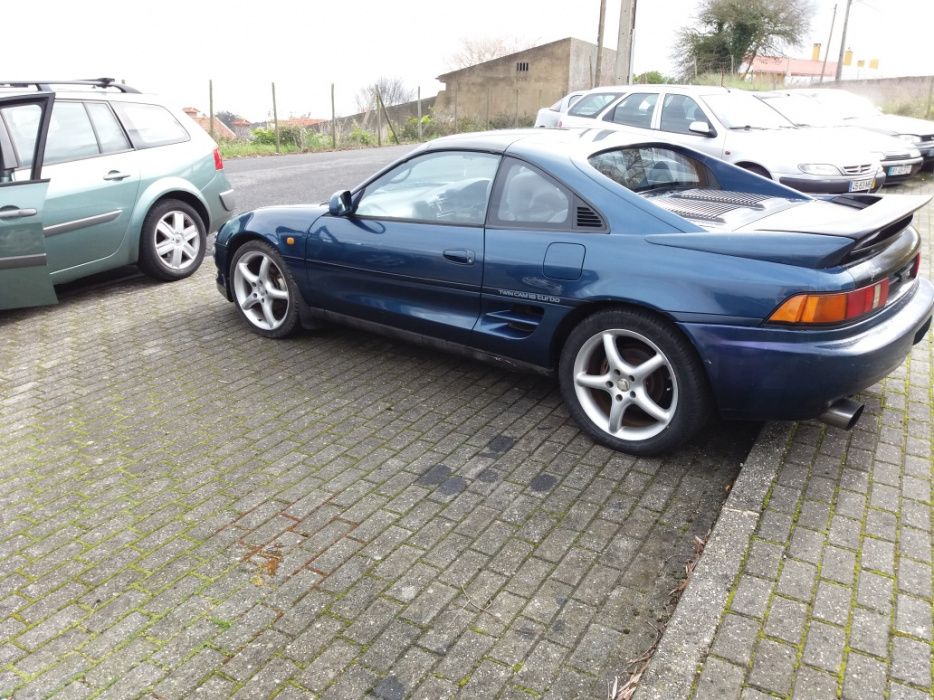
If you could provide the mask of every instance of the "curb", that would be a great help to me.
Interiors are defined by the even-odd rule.
[[[675,700],[689,697],[698,667],[707,656],[731,589],[761,515],[763,503],[781,464],[784,450],[795,424],[771,422],[765,425],[757,438],[723,507],[701,557],[635,693],[635,700]]]

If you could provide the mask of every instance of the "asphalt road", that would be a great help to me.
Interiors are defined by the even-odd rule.
[[[302,154],[225,160],[225,171],[237,193],[238,211],[244,211],[263,206],[322,202],[339,189],[350,189],[381,167],[412,150],[412,145],[320,153]]]

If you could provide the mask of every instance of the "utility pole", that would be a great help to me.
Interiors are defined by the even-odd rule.
[[[629,84],[631,80],[631,70],[632,46],[636,13],[636,0],[621,0],[621,5],[619,25],[615,71],[615,83],[620,84]]]
[[[846,40],[848,21],[852,0],[847,0],[841,39],[840,46],[839,56],[836,69],[835,80],[837,82],[841,81],[844,55],[846,48]]]
[[[591,87],[596,87],[602,84],[602,66],[605,20],[606,4],[606,0],[600,0],[597,43],[597,49],[595,69]]]
[[[833,32],[838,5],[835,3],[833,11],[832,20],[823,62],[819,83],[823,82],[832,39]]]

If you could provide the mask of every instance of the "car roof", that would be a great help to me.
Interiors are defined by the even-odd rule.
[[[616,146],[624,146],[642,143],[654,143],[659,139],[647,138],[642,134],[595,128],[570,128],[544,129],[528,128],[459,134],[436,139],[423,145],[419,152],[456,149],[478,150],[501,153],[518,146],[524,151],[546,150],[553,153],[560,152],[570,155],[585,156],[597,151]]]
[[[648,84],[635,84],[602,86],[591,89],[587,93],[651,91],[650,92],[672,91],[684,94],[693,95],[727,94],[737,92],[749,92],[745,90],[739,90],[718,86],[691,85],[660,83],[652,83]]]

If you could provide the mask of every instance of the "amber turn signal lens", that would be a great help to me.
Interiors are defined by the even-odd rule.
[[[789,298],[776,309],[767,320],[773,323],[798,324],[831,324],[854,320],[884,306],[888,297],[889,283],[887,279],[875,284],[845,293],[800,294]]]

